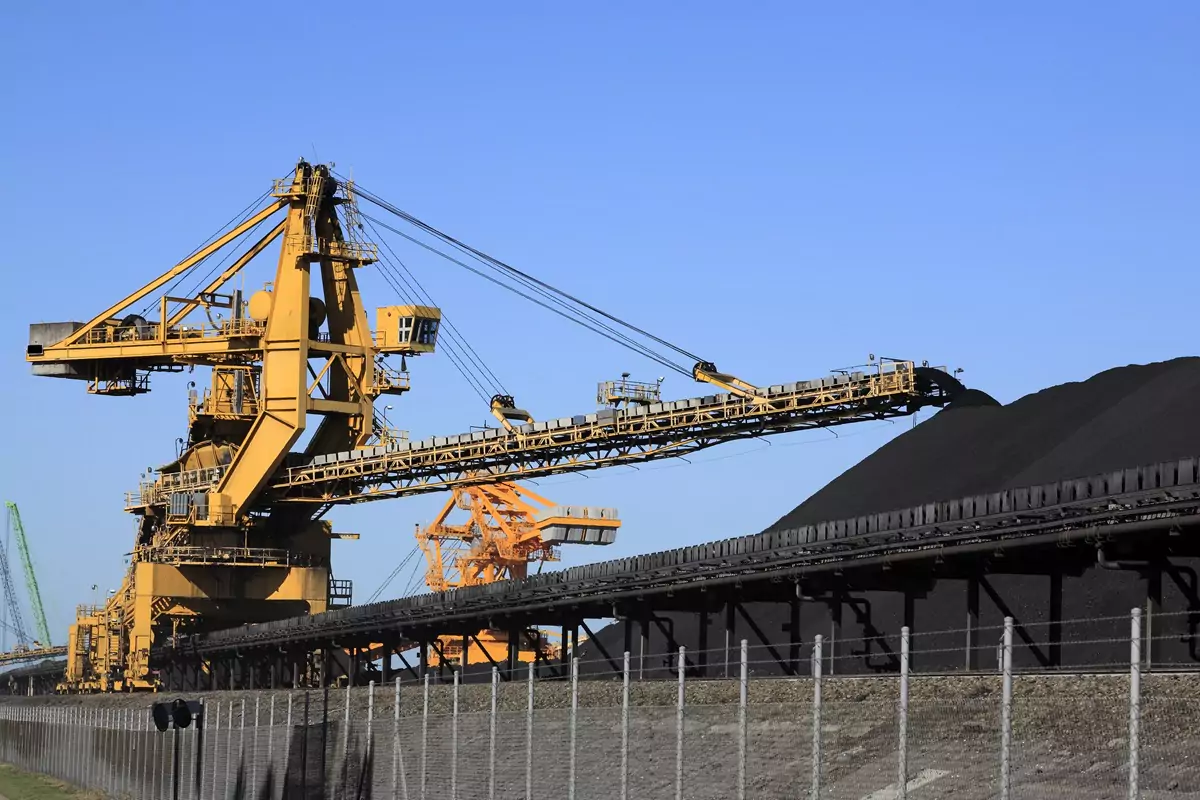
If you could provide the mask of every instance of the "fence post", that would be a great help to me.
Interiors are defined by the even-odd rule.
[[[155,771],[158,775],[158,793],[154,796],[167,796],[170,792],[167,781],[167,767],[170,763],[170,746],[163,741],[167,736],[156,736],[155,740],[157,756],[157,761],[154,766]]]
[[[62,727],[61,739],[64,750],[62,754],[60,767],[62,771],[64,780],[69,783],[73,782],[72,766],[73,736],[73,728],[71,724],[72,710],[68,708],[60,709],[60,723]]]
[[[93,749],[93,770],[92,789],[102,791],[106,788],[104,782],[105,777],[104,770],[104,760],[106,744],[107,743],[104,724],[107,714],[107,709],[99,708],[94,711],[93,719],[95,743]]]
[[[79,770],[81,751],[81,743],[82,722],[80,714],[81,709],[72,709],[68,714],[68,719],[74,719],[68,730],[68,740],[71,751],[69,756],[68,767],[71,782],[77,786],[81,785]]]
[[[74,751],[73,744],[73,737],[74,727],[70,724],[73,714],[73,709],[67,708],[61,710],[61,721],[63,728],[63,749],[61,764],[64,782],[73,783],[72,759]],[[0,718],[0,725],[2,725],[2,718]]]
[[[220,700],[214,702],[213,727],[212,736],[213,740],[212,753],[212,760],[213,764],[212,773],[212,781],[210,794],[211,800],[217,800],[218,796],[218,787],[219,743],[220,721]]]
[[[301,779],[302,797],[306,797],[308,789],[308,759],[311,698],[311,687],[306,684],[302,692],[303,700],[303,706],[300,749],[301,753]],[[324,792],[324,784],[320,790]]]
[[[371,680],[368,684],[368,710],[366,754],[373,762],[374,745],[373,736],[374,700],[375,681]]]
[[[63,771],[64,780],[70,783],[74,783],[73,757],[74,753],[74,728],[72,724],[73,710],[69,708],[63,708],[60,713],[60,720],[63,727],[62,736],[63,745],[65,749],[62,758],[61,767]],[[134,719],[138,718],[135,713]]]
[[[60,741],[62,749],[59,767],[62,779],[67,782],[71,780],[70,773],[71,735],[72,729],[69,723],[70,717],[70,709],[64,708],[59,710],[58,714],[60,729]]]
[[[31,718],[31,727],[29,739],[34,753],[31,758],[31,772],[45,774],[44,755],[45,749],[41,742],[42,725],[41,720],[41,709],[33,706],[30,710]],[[31,688],[29,696],[33,696]]]
[[[281,779],[281,799],[286,791],[286,768],[291,750],[291,744],[293,737],[293,716],[295,681],[293,681],[292,689],[288,694],[288,699],[286,725],[286,734],[284,744],[284,755],[283,760],[285,767],[285,777]],[[306,779],[302,777],[301,782],[303,787]],[[304,723],[307,724],[307,718]]]
[[[532,790],[533,780],[533,732],[534,702],[536,667],[536,656],[530,663],[527,684],[526,736],[526,760],[525,765],[526,791],[525,796],[527,800],[532,800],[533,794]]]
[[[274,775],[273,744],[275,717],[276,695],[272,693],[270,700],[268,711],[268,749],[267,757],[268,768]],[[278,780],[282,783],[286,780],[282,775]],[[270,796],[267,800],[274,800]]]
[[[114,795],[120,795],[120,777],[118,768],[119,756],[119,737],[120,712],[114,708],[108,713],[108,754],[106,758],[109,774],[107,785],[108,790]]]
[[[496,741],[497,707],[499,680],[499,669],[493,665],[492,672],[489,731],[489,765],[488,794],[489,800],[494,800],[495,796],[496,762]]]
[[[821,783],[821,763],[822,753],[821,730],[821,682],[823,658],[822,653],[823,636],[817,635],[814,640],[812,660],[813,693],[812,720],[812,769],[810,797],[814,800],[819,800]]]
[[[341,761],[342,769],[345,770],[348,762],[348,750],[349,732],[351,720],[350,710],[351,702],[351,681],[347,680],[345,699],[345,705],[343,719],[341,747]]]
[[[44,711],[44,715],[46,732],[43,738],[48,753],[45,759],[48,773],[52,777],[58,778],[58,764],[61,753],[61,748],[58,738],[57,709],[53,707],[47,707]]]
[[[254,723],[252,745],[251,767],[250,793],[252,797],[258,793],[258,782],[257,778],[259,757],[258,753],[260,737],[259,731],[260,723],[260,705],[261,693],[256,693],[254,707]]]
[[[910,627],[904,626],[901,631],[900,683],[899,692],[898,723],[898,769],[897,800],[907,800],[907,745],[909,689],[910,649]]]
[[[684,737],[685,682],[686,668],[686,649],[683,645],[678,648],[677,667],[677,698],[676,721],[675,786],[675,800],[683,800],[683,771]]]
[[[427,774],[427,755],[429,708],[430,674],[427,670],[424,676],[423,697],[423,705],[420,766],[420,800],[426,800]]]
[[[110,735],[111,747],[111,777],[110,786],[114,795],[119,796],[122,790],[120,769],[121,749],[120,735],[123,718],[123,710],[114,709],[111,713],[110,719],[111,729]]]
[[[193,725],[193,737],[194,745],[192,749],[193,768],[192,773],[192,785],[191,800],[203,800],[204,774],[203,770],[204,762],[204,732],[207,726],[207,700],[201,698],[199,705],[200,724]],[[200,680],[197,672],[196,686],[200,686]]]
[[[450,800],[458,800],[458,755],[459,733],[459,691],[462,669],[466,666],[464,662],[459,668],[453,671],[451,735],[451,764],[450,787]],[[466,656],[466,650],[464,646],[463,655]]]
[[[58,721],[58,709],[54,707],[47,707],[45,713],[47,724],[47,733],[45,739],[49,753],[47,759],[49,774],[53,777],[61,779],[59,764],[61,760],[62,748],[59,738],[60,728]]]
[[[747,744],[748,722],[747,718],[748,692],[748,640],[742,639],[740,643],[739,703],[738,716],[738,758],[737,781],[737,800],[746,800]]]
[[[406,782],[406,776],[402,761],[403,757],[400,745],[401,679],[398,675],[394,682],[395,686],[394,691],[393,733],[392,752],[393,757],[392,772],[392,800],[399,800],[397,793],[397,775],[401,784],[404,799],[408,800],[408,794]]]
[[[1139,776],[1140,765],[1139,761],[1140,741],[1140,704],[1141,658],[1142,654],[1141,609],[1135,608],[1131,610],[1129,731],[1128,742],[1129,753],[1128,776],[1128,800],[1136,800],[1140,797]]]
[[[243,771],[246,760],[245,738],[246,716],[246,708],[245,699],[240,699],[239,704],[239,773],[244,775]]]
[[[1012,690],[1013,617],[1005,617],[1002,645],[1002,702],[1000,800],[1009,800],[1011,788],[1011,736]]]
[[[623,657],[623,673],[621,719],[621,762],[620,795],[621,800],[628,800],[629,752],[629,736],[630,720],[629,716],[630,690],[630,651],[625,651]]]
[[[140,789],[138,794],[139,800],[153,800],[153,795],[150,785],[150,767],[151,755],[155,738],[151,733],[154,727],[149,715],[146,714],[140,727],[143,732],[143,743],[140,756]]]
[[[576,758],[578,699],[578,656],[572,654],[571,662],[570,685],[569,744],[568,787],[567,800],[575,800],[576,790]]]
[[[230,773],[232,761],[233,721],[233,712],[234,702],[231,698],[229,702],[229,708],[227,717],[226,734],[226,752],[225,775],[223,790],[223,796],[229,796],[230,778]]]
[[[57,779],[63,782],[69,782],[66,763],[69,752],[69,743],[67,737],[69,729],[65,722],[68,709],[55,707],[51,709],[54,735],[53,740],[53,761]]]
[[[73,778],[72,782],[76,785],[82,787],[83,785],[83,745],[84,735],[83,708],[77,708],[74,715],[76,728],[73,737],[73,746],[74,754],[72,759],[73,765],[72,770]]]
[[[135,750],[132,746],[132,731],[133,727],[132,710],[127,709],[124,713],[123,726],[123,732],[125,741],[123,749],[124,753],[124,765],[122,771],[122,790],[124,795],[128,796],[133,785],[130,777],[131,773],[130,767]]]

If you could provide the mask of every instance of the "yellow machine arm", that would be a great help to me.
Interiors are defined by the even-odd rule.
[[[697,382],[708,383],[734,395],[757,402],[765,402],[762,390],[732,375],[719,372],[713,362],[698,362],[693,368],[693,376]]]

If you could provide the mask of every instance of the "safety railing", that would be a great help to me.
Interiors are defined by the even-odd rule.
[[[215,324],[207,322],[189,323],[166,328],[165,341],[254,337],[261,336],[265,329],[265,323],[245,318],[224,320]],[[111,344],[127,344],[163,340],[161,324],[148,322],[144,324],[114,325],[99,326],[85,333],[79,343],[92,345]]]
[[[378,261],[378,246],[369,242],[340,240],[314,236],[308,233],[297,233],[286,237],[288,246],[301,252],[325,256],[336,260],[367,263]]]
[[[325,565],[327,560],[312,554],[295,552],[280,548],[177,546],[148,546],[135,549],[135,560],[157,563],[206,565],[219,564],[234,566],[248,565],[259,566],[293,566],[308,567]]]
[[[615,381],[608,381],[598,384],[597,395],[597,402],[601,407],[608,406],[617,406],[621,404],[642,404],[647,405],[661,402],[661,382],[642,382],[623,378]]]
[[[376,360],[374,372],[374,381],[371,388],[371,394],[378,395],[388,393],[397,393],[410,390],[410,376],[408,372],[393,369],[381,360]]]

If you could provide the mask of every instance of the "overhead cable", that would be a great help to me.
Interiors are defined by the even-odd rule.
[[[228,229],[235,228],[251,216],[263,201],[270,193],[270,189],[262,193],[250,203],[240,212],[219,228],[186,256],[179,263],[193,256],[218,238]],[[213,254],[209,255],[198,261],[174,279],[164,291],[165,295],[171,295],[186,278],[209,260]],[[139,313],[144,316],[152,310],[157,302],[153,300]]]
[[[467,359],[485,375],[495,390],[494,394],[509,394],[496,374],[483,360],[443,311],[441,322],[450,338],[456,341],[463,351]],[[381,236],[371,221],[367,219],[367,224],[376,238],[388,252],[407,278],[404,282],[412,287],[415,294],[431,307],[438,305],[413,273],[399,257],[387,241]]]
[[[699,356],[678,346],[635,325],[605,311],[516,268],[445,233],[406,212],[355,183],[355,191],[370,202],[466,253],[574,303],[694,361],[702,360]]]
[[[593,321],[561,310],[450,255],[441,250],[378,219],[364,213],[362,217],[399,236],[469,271],[486,280],[597,334],[686,376],[692,377],[689,370],[641,344],[596,326]]]
[[[445,345],[445,353],[452,364],[472,389],[485,403],[490,402],[490,397],[486,389],[472,371],[466,367],[463,359],[458,353],[457,347],[451,342],[447,341]],[[412,299],[401,286],[403,279],[390,264],[384,256],[380,253],[380,274],[402,301],[408,304],[415,304]]]
[[[414,546],[405,557],[394,569],[378,588],[374,591],[367,601],[368,604],[376,601],[399,574],[412,560],[419,551],[419,547]]]

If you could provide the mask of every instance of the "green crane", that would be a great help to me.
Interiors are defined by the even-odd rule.
[[[17,505],[9,500],[6,505],[11,526],[17,538],[17,543],[23,566],[29,595],[40,644],[44,647],[50,647],[52,643],[36,577],[25,533]]]

